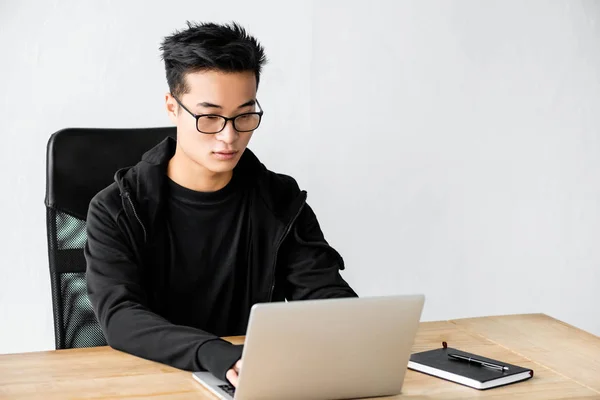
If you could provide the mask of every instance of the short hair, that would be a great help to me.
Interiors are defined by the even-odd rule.
[[[256,38],[250,36],[242,26],[235,22],[227,24],[205,23],[193,23],[188,20],[186,29],[174,33],[170,36],[165,37],[160,47],[166,71],[166,77],[170,92],[175,96],[181,96],[190,89],[186,86],[185,75],[191,72],[208,71],[241,72],[251,71],[255,73],[257,86],[259,82],[262,67],[267,61],[264,50]]]

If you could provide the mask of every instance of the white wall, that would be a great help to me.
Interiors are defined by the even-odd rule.
[[[600,245],[600,3],[572,1],[501,1],[488,1],[338,2],[328,1],[313,9],[312,118],[310,142],[324,153],[313,156],[305,180],[313,190],[313,196],[325,230],[349,261],[348,277],[365,294],[423,291],[428,297],[424,318],[433,319],[524,312],[545,312],[600,335]]]
[[[128,127],[169,125],[162,103],[166,85],[158,48],[161,38],[184,25],[185,20],[240,21],[265,44],[269,59],[258,95],[266,111],[265,121],[253,139],[252,147],[271,168],[294,175],[307,191],[329,241],[341,250],[349,266],[344,275],[362,295],[422,292],[428,296],[424,320],[509,313],[544,312],[600,335],[600,319],[595,306],[600,303],[600,247],[595,244],[600,235],[600,186],[596,177],[600,172],[600,6],[598,2],[562,1],[446,1],[298,2],[172,2],[61,1],[47,2],[0,2],[0,134],[0,168],[3,184],[0,208],[4,215],[0,241],[0,353],[51,349],[54,343],[45,230],[45,146],[50,133],[69,126]]]

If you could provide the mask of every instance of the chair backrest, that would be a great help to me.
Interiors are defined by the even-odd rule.
[[[47,147],[47,162],[46,199],[48,246],[56,349],[107,345],[87,295],[85,276],[86,266],[83,249],[87,239],[85,227],[85,221],[89,204],[93,196],[113,182],[114,173],[120,168],[135,165],[144,153],[168,136],[175,137],[177,131],[172,128],[119,129],[71,128],[58,131],[50,137]]]

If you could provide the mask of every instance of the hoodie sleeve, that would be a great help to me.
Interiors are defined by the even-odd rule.
[[[339,253],[328,244],[323,235],[316,216],[310,206],[306,203],[290,233],[282,245],[279,255],[278,267],[280,280],[284,283],[286,299],[291,300],[322,299],[329,298],[358,297],[354,291],[342,277],[339,271],[344,268],[343,260]]]
[[[142,284],[143,266],[137,264],[129,244],[114,218],[98,200],[94,199],[90,205],[87,218],[87,231],[88,239],[84,251],[87,264],[86,274],[88,294],[98,320],[109,345],[114,348],[140,357],[169,365],[176,368],[192,371],[207,370],[224,381],[226,372],[242,355],[242,346],[235,346],[209,333],[191,327],[175,325],[149,309],[147,295]]]

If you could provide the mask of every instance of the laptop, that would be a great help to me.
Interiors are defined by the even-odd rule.
[[[242,356],[243,364],[237,388],[216,378],[208,372],[194,372],[192,377],[220,399],[248,400],[252,399],[273,400],[309,400],[342,399],[396,395],[400,393],[425,300],[423,295],[392,296],[315,300],[256,304],[252,307]]]

